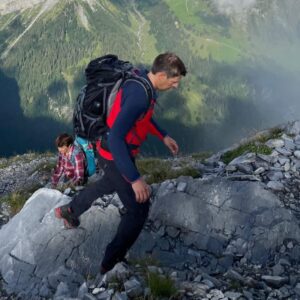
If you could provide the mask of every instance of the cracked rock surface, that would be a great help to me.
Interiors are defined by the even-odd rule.
[[[245,264],[266,265],[286,241],[292,241],[292,249],[300,242],[299,230],[296,217],[282,206],[277,196],[264,188],[263,184],[256,182],[237,182],[222,178],[196,179],[182,177],[175,180],[169,180],[155,187],[149,219],[142,233],[130,253],[131,259],[150,255],[159,260],[163,267],[184,272],[184,279],[191,279],[200,274],[209,276],[220,273],[225,273],[232,269],[235,260],[241,261]],[[79,229],[65,230],[61,221],[55,218],[53,209],[68,202],[70,198],[57,191],[43,188],[34,193],[22,210],[0,229],[0,269],[5,285],[6,291],[22,296],[22,299],[31,299],[35,297],[51,297],[62,289],[71,297],[77,297],[81,285],[91,276],[96,276],[106,246],[114,234],[120,218],[119,211],[115,205],[103,206],[101,198],[86,212],[81,217],[81,224]],[[263,280],[273,286],[283,286],[286,282],[287,278],[269,277],[266,273]],[[185,289],[190,290],[197,289],[196,284],[186,283]],[[186,187],[184,192],[176,190],[183,182]],[[208,294],[210,289],[207,281],[209,277],[203,277],[208,287],[204,289]]]

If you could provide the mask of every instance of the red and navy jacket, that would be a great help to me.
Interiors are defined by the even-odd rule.
[[[107,137],[107,144],[108,148],[102,147],[100,142],[96,145],[101,156],[106,159],[114,161],[119,171],[129,182],[133,182],[138,179],[140,175],[134,163],[134,157],[139,153],[139,148],[146,138],[149,133],[155,135],[162,140],[168,134],[158,126],[152,118],[156,101],[157,95],[145,71],[140,74],[140,75],[147,79],[151,85],[153,90],[153,99],[149,102],[148,96],[143,86],[137,82],[131,81],[125,82],[118,92],[107,119],[107,123],[109,130]]]

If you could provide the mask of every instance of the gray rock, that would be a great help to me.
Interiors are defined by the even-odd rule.
[[[292,151],[295,149],[296,145],[294,143],[293,139],[289,138],[284,138],[284,146],[287,150]]]
[[[275,191],[282,191],[284,189],[284,185],[281,182],[277,181],[269,181],[267,185],[267,187]]]
[[[285,129],[287,134],[290,135],[299,135],[300,133],[300,121],[296,121],[294,122],[293,122],[287,125]]]
[[[237,171],[237,169],[236,165],[232,165],[230,164],[226,166],[225,169],[226,172],[230,172],[231,173]]]
[[[55,206],[61,205],[69,201],[69,197],[63,195],[58,191],[46,189],[40,189],[27,201],[21,212],[14,217],[10,222],[2,227],[0,231],[0,270],[2,275],[5,279],[9,288],[13,288],[17,292],[21,291],[28,286],[30,281],[35,280],[40,281],[37,285],[43,286],[41,278],[48,277],[49,283],[51,287],[56,289],[60,281],[64,281],[67,277],[71,293],[76,291],[75,287],[79,287],[84,281],[82,274],[94,273],[98,272],[99,262],[102,260],[98,253],[103,253],[106,246],[114,234],[114,230],[111,225],[113,220],[118,224],[119,216],[116,208],[112,207],[108,207],[105,212],[101,211],[97,207],[93,207],[81,217],[81,227],[75,230],[65,230],[61,221],[55,218],[53,210]],[[14,278],[18,278],[18,282],[17,286]],[[71,270],[77,269],[78,273]]]
[[[284,274],[285,270],[283,266],[280,263],[276,264],[276,265],[272,267],[272,270],[273,276],[279,276],[283,274]]]
[[[289,162],[285,163],[284,167],[284,171],[287,172],[291,169],[291,166]]]
[[[265,144],[267,144],[265,145],[271,148],[279,148],[283,147],[285,143],[284,142],[282,139],[270,139],[272,140],[268,140]]]
[[[187,185],[187,183],[185,182],[179,182],[177,186],[177,191],[181,192],[185,192]]]
[[[128,300],[127,294],[124,292],[118,292],[114,294],[112,300]]]
[[[216,278],[209,275],[205,273],[202,273],[202,276],[204,280],[205,280],[205,279],[210,281],[218,288],[220,288],[222,285],[221,281]]]
[[[194,278],[194,281],[200,283],[202,279],[202,276],[200,274],[198,275]]]
[[[226,291],[224,295],[226,295],[224,296],[231,300],[235,300],[242,299],[240,298],[244,295],[243,294],[236,292],[227,291],[227,293]]]
[[[296,158],[299,159],[300,159],[300,152],[298,149],[297,151],[293,151],[295,152],[293,153]]]
[[[246,174],[252,174],[253,170],[253,168],[251,164],[247,164],[243,163],[244,164],[238,164],[236,165],[238,170]]]
[[[97,300],[97,298],[90,294],[85,294],[83,298],[81,299],[86,300]]]
[[[208,279],[203,279],[202,282],[204,284],[210,289],[211,289],[215,287],[214,283]]]
[[[218,263],[221,268],[222,268],[221,271],[224,272],[226,270],[230,269],[233,263],[233,257],[235,256],[231,255],[224,255],[224,256],[218,259]]]
[[[295,293],[300,297],[300,281],[299,284],[298,282],[294,288]]]
[[[255,176],[256,175],[258,175],[264,172],[265,172],[265,168],[261,167],[260,167],[258,168],[254,171]]]
[[[225,298],[224,297],[224,293],[223,295],[222,291],[215,289],[214,289],[210,291],[209,294],[209,295],[213,296],[209,298],[216,300]]]
[[[266,282],[269,285],[273,287],[278,288],[282,286],[289,281],[287,277],[276,276],[264,275],[262,276],[262,280]]]
[[[100,300],[110,300],[112,295],[113,295],[114,291],[110,289],[111,290],[106,290],[101,293],[98,296],[97,294],[97,299]]]
[[[272,156],[261,154],[257,154],[257,157],[263,161],[267,163],[267,165],[271,163],[274,159],[275,158],[270,157]]]
[[[260,181],[260,178],[254,175],[235,174],[231,175],[229,175],[226,177],[230,180],[247,181]]]
[[[292,155],[292,151],[288,150],[284,148],[276,148],[275,150],[280,154],[286,156],[290,156]]]
[[[49,288],[48,284],[45,282],[44,281],[41,287],[40,286],[39,294],[40,296],[46,298],[50,298],[52,296],[52,292]]]
[[[129,297],[137,297],[142,295],[143,294],[143,290],[141,284],[136,278],[132,278],[124,283],[124,287],[126,292]]]
[[[232,269],[228,270],[224,275],[224,277],[232,280],[237,281],[241,283],[244,283],[245,281],[245,279],[236,271]]]
[[[70,195],[72,191],[72,189],[70,188],[66,188],[68,189],[65,189],[63,193],[66,195]]]
[[[167,226],[166,228],[166,232],[170,237],[175,238],[179,235],[180,231],[180,230],[171,226]]]
[[[94,295],[98,295],[106,290],[105,289],[104,287],[95,287],[97,288],[93,288],[92,293]]]
[[[253,163],[256,159],[256,154],[252,153],[248,153],[245,155],[243,155],[236,158],[229,163],[229,165],[236,165],[236,166],[238,165],[249,164]]]
[[[87,284],[85,281],[80,287],[78,291],[78,298],[81,298],[79,299],[83,298],[86,293],[88,293],[88,289]]]
[[[290,162],[290,159],[285,157],[279,157],[278,160],[281,165],[285,165],[286,163]]]
[[[286,229],[280,234],[280,238],[273,236],[270,240],[270,234],[265,231],[256,236],[261,242],[254,243],[254,248],[258,246],[257,259],[263,248],[265,253],[271,248],[283,241],[287,235],[287,224],[291,224],[288,235],[293,235],[298,236],[296,223],[290,223],[290,215],[285,213],[286,222],[282,217],[283,209],[278,199],[273,193],[266,190],[259,183],[247,182],[238,182],[221,179],[213,179],[206,181],[199,179],[193,181],[187,188],[188,194],[180,194],[170,192],[153,203],[152,209],[150,213],[150,219],[154,220],[158,219],[172,226],[186,230],[191,230],[195,233],[186,237],[193,236],[193,240],[184,239],[186,244],[190,243],[201,249],[207,249],[210,244],[210,250],[219,254],[225,251],[224,247],[226,240],[219,232],[227,232],[229,235],[240,231],[240,236],[246,239],[253,238],[255,216],[268,211],[273,211],[273,223],[275,227],[279,226]],[[254,253],[255,250],[248,247],[246,250]],[[268,255],[264,255],[260,258],[265,259]],[[205,237],[202,232],[206,232]],[[240,226],[245,227],[242,230]]]
[[[66,298],[69,297],[71,297],[68,285],[64,282],[60,282],[57,288],[56,292],[54,296],[54,300],[57,297],[62,297],[62,296]]]

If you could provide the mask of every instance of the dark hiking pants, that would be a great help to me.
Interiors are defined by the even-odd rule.
[[[78,217],[92,206],[92,202],[106,194],[117,193],[126,210],[125,214],[121,216],[121,220],[115,236],[111,242],[107,246],[102,263],[102,267],[107,271],[112,269],[116,263],[122,260],[139,235],[147,218],[149,209],[149,201],[142,203],[137,203],[131,184],[125,180],[116,167],[114,162],[106,160],[101,158],[101,164],[105,174],[98,181],[87,187],[73,199],[70,205],[73,212],[74,216]]]

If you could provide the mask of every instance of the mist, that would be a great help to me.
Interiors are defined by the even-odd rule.
[[[254,7],[256,3],[256,0],[213,0],[213,1],[217,8],[219,12],[228,15],[238,14],[245,13],[250,9]]]

